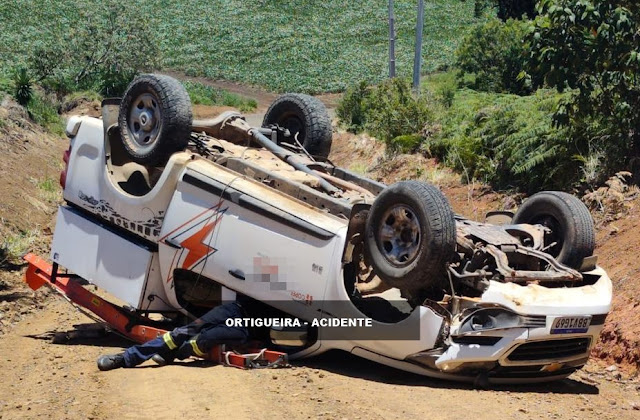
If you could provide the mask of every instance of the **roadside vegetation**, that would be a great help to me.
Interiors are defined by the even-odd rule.
[[[120,0],[96,4],[90,1],[41,3],[33,1],[8,0],[0,5],[0,21],[4,29],[0,34],[0,44],[3,48],[0,58],[0,92],[11,94],[20,105],[24,106],[32,120],[53,134],[64,135],[64,125],[60,114],[68,111],[81,100],[93,101],[108,97],[121,96],[132,79],[141,72],[156,70],[163,66],[161,34],[168,35],[158,29],[160,15],[152,19],[140,11],[149,11],[149,6],[141,7],[141,2]],[[233,106],[245,112],[256,108],[256,101],[197,83],[187,83],[195,104]],[[173,49],[168,53],[173,56]]]
[[[639,7],[635,1],[571,0],[433,0],[425,17],[424,71],[431,75],[424,80],[421,95],[413,94],[405,78],[411,71],[416,2],[396,0],[397,58],[398,79],[386,82],[388,34],[386,2],[315,1],[263,0],[254,3],[232,0],[216,5],[191,0],[141,7],[141,1],[116,0],[98,4],[85,0],[72,3],[7,0],[0,5],[1,22],[0,89],[10,94],[27,109],[33,121],[60,135],[63,129],[59,114],[80,97],[95,98],[120,95],[136,73],[167,67],[198,75],[261,85],[274,90],[295,90],[309,92],[348,90],[336,112],[346,128],[355,132],[366,130],[387,144],[390,152],[419,152],[436,158],[461,173],[463,180],[487,182],[499,189],[518,189],[530,193],[541,189],[590,190],[623,168],[638,174],[640,145],[640,92]],[[194,104],[232,106],[248,112],[256,107],[255,102],[196,82],[185,83]]]
[[[502,190],[518,190],[531,193],[544,189],[561,189],[581,192],[594,189],[620,170],[632,170],[638,183],[640,152],[640,49],[640,6],[631,1],[540,0],[535,9],[531,9],[532,2],[512,2],[513,13],[500,1],[476,0],[476,12],[500,14],[504,21],[495,17],[473,27],[462,41],[455,54],[455,67],[446,72],[429,75],[424,82],[419,95],[400,96],[395,92],[409,90],[408,81],[396,80],[373,86],[363,83],[354,85],[347,90],[337,112],[344,126],[354,132],[366,130],[387,144],[389,151],[420,152],[437,159],[460,172],[465,182],[482,181]]]
[[[59,187],[59,180],[51,177],[47,177],[40,180],[35,180],[34,184],[35,183],[39,191],[39,195],[41,199],[47,203],[56,205],[62,198],[62,192]]]
[[[371,84],[382,81],[387,73],[388,44],[387,3],[383,1],[317,0],[306,1],[278,0],[206,2],[191,0],[168,2],[144,2],[140,0],[117,0],[97,3],[89,0],[40,2],[31,0],[6,0],[0,3],[0,19],[3,29],[0,34],[0,68],[12,68],[15,64],[32,62],[42,69],[38,78],[46,74],[51,84],[61,89],[93,88],[102,91],[122,88],[131,70],[167,68],[184,71],[189,75],[237,81],[262,86],[275,91],[299,91],[308,93],[340,91],[365,77]],[[466,30],[483,16],[475,18],[473,1],[447,0],[430,0],[425,20],[423,53],[426,71],[441,70],[453,65],[453,54]],[[395,0],[397,38],[397,65],[399,74],[410,74],[412,68],[416,4],[414,0]]]
[[[40,229],[36,228],[31,230],[14,232],[3,232],[2,239],[0,243],[0,269],[6,268],[13,269],[22,265],[21,259],[23,255],[33,248],[37,241],[41,239],[42,235]]]
[[[183,84],[189,94],[192,104],[199,105],[213,106],[218,105],[233,107],[243,112],[254,111],[257,107],[257,103],[255,99],[248,99],[232,93],[210,86],[198,82],[186,81]]]

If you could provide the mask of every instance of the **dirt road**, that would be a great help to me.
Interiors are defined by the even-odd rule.
[[[475,390],[466,385],[432,380],[381,366],[338,352],[295,364],[292,369],[244,371],[220,366],[210,366],[198,361],[160,368],[149,362],[134,370],[98,371],[94,362],[100,354],[120,351],[127,343],[117,337],[98,338],[58,345],[49,343],[48,337],[54,331],[73,330],[73,325],[92,322],[59,298],[18,325],[14,330],[0,339],[0,370],[4,379],[0,382],[0,415],[2,419],[25,418],[95,419],[112,418],[243,418],[408,419],[418,418],[445,419],[475,418],[480,419],[510,418],[521,419],[539,418],[622,419],[639,418],[633,404],[640,404],[640,383],[614,379],[616,372],[608,372],[594,365],[564,381],[536,386],[503,387],[489,391]]]
[[[255,112],[264,114],[272,102],[278,97],[277,93],[271,92],[257,86],[250,86],[229,81],[223,80],[214,80],[203,77],[198,77],[188,76],[181,72],[166,70],[160,72],[183,81],[185,80],[199,83],[229,92],[239,95],[246,98],[250,98],[256,100],[258,106]],[[326,104],[331,109],[336,107],[341,94],[335,93],[325,93],[316,96]]]

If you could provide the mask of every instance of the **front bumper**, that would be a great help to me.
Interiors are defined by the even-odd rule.
[[[460,332],[460,325],[452,325],[451,333],[444,352],[437,354],[429,352],[409,356],[406,360],[443,372],[461,375],[475,375],[483,371],[494,377],[517,378],[534,378],[566,376],[584,365],[603,328],[606,315],[610,311],[612,292],[611,282],[605,271],[599,268],[586,274],[597,281],[590,285],[570,288],[548,288],[537,285],[522,286],[517,284],[492,282],[481,298],[478,306],[494,305],[517,314],[527,322],[516,327],[500,328],[500,325],[487,331]],[[555,319],[561,316],[586,316],[591,316],[591,324],[585,332],[564,334],[552,333],[552,326]]]

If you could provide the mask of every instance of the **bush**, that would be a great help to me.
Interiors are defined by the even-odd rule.
[[[559,103],[567,96],[550,91],[541,90],[527,97],[481,93],[466,90],[458,93],[453,106],[437,118],[443,125],[442,132],[433,138],[427,139],[423,146],[430,154],[441,159],[450,166],[462,172],[467,181],[479,179],[501,189],[517,189],[532,193],[544,189],[565,189],[581,179],[583,161],[577,156],[587,156],[589,151],[578,148],[572,140],[573,134],[569,130],[553,127],[553,116]]]
[[[522,98],[510,98],[495,108],[489,110],[473,134],[480,139],[490,166],[478,168],[480,172],[489,182],[502,188],[518,188],[528,192],[566,187],[579,180],[580,163],[572,157],[580,152],[571,142],[571,136],[568,130],[554,128],[553,123],[553,116],[561,97],[553,92],[538,91],[534,96]]]
[[[27,106],[29,116],[35,123],[40,125],[50,132],[57,135],[62,136],[64,135],[64,123],[58,112],[58,104],[56,103],[46,96],[36,93],[29,102]]]
[[[486,12],[492,9],[496,6],[496,0],[475,0],[474,5],[474,17],[478,18],[481,17]],[[461,0],[464,1],[466,0]]]
[[[10,93],[14,92],[13,91],[14,84],[10,78],[5,78],[0,72],[0,92]]]
[[[31,78],[28,73],[26,68],[21,68],[15,72],[14,79],[14,97],[19,104],[25,107],[33,97],[32,82]]]
[[[372,135],[385,142],[390,149],[397,147],[392,140],[398,137],[408,135],[419,135],[427,124],[431,116],[430,103],[427,96],[414,94],[408,81],[400,78],[393,78],[373,88],[368,88],[364,82],[348,90],[339,104],[337,113],[341,122],[349,129],[355,132],[366,130]]]
[[[95,86],[85,86],[81,87],[75,82],[70,70],[57,69],[55,73],[41,80],[41,85],[45,90],[46,92],[54,94],[57,98],[61,98],[75,91],[82,90],[96,90]]]
[[[119,97],[123,95],[128,86],[138,73],[135,69],[120,68],[118,65],[113,65],[101,71],[97,74],[98,84],[98,92],[106,97]]]
[[[490,92],[511,93],[520,95],[531,93],[530,85],[527,80],[519,77],[525,68],[528,48],[523,40],[529,29],[529,23],[516,20],[510,20],[504,23],[495,18],[487,23],[475,26],[464,39],[456,52],[456,65],[459,69],[459,80],[473,89]]]
[[[336,109],[336,114],[347,130],[356,133],[363,130],[366,122],[366,112],[364,106],[364,102],[369,93],[369,90],[367,82],[363,81],[346,90]]]
[[[450,85],[444,85],[439,89],[437,93],[437,97],[439,101],[444,107],[448,108],[452,106],[455,98],[456,92],[456,88]]]
[[[413,134],[411,135],[402,135],[394,138],[389,142],[389,146],[392,151],[402,153],[411,153],[416,151],[420,145],[423,139],[420,135]]]
[[[24,254],[34,247],[37,241],[42,239],[41,230],[37,229],[26,231],[20,231],[15,233],[11,232],[0,232],[3,233],[0,244],[0,269],[18,270],[22,267]]]
[[[355,114],[353,109],[362,111],[364,128],[386,142],[389,150],[403,153],[420,151],[438,159],[461,173],[464,181],[481,180],[498,189],[511,189],[532,193],[545,189],[566,190],[584,186],[584,183],[597,184],[608,172],[606,164],[610,149],[603,149],[600,143],[592,143],[581,141],[591,133],[597,133],[602,127],[597,119],[586,121],[583,126],[558,126],[555,121],[562,109],[561,105],[573,97],[571,92],[561,93],[551,90],[539,90],[530,96],[474,91],[467,88],[452,90],[455,74],[451,72],[429,75],[423,85],[429,90],[418,98],[412,97],[407,82],[391,80],[381,86],[368,88],[363,84],[348,91],[342,101],[341,120]],[[405,132],[396,136],[385,135],[375,131],[376,124],[392,121],[395,132]],[[353,127],[351,119],[345,122]]]
[[[414,95],[411,90],[411,86],[407,80],[398,78],[393,78],[372,89],[365,101],[366,119],[365,127],[372,134],[388,144],[393,138],[403,135],[420,133],[427,123],[431,114],[426,96]]]

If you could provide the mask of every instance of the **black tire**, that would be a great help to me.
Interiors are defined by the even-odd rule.
[[[546,191],[535,194],[525,201],[516,213],[513,219],[513,224],[539,224],[550,228],[552,233],[545,236],[545,247],[555,242],[558,243],[546,251],[564,265],[576,269],[580,268],[585,257],[592,256],[595,248],[595,232],[593,220],[587,208],[576,196],[562,192]]]
[[[446,263],[450,262],[455,252],[456,240],[456,224],[453,212],[445,196],[435,186],[416,181],[401,181],[388,187],[379,194],[371,207],[367,222],[365,236],[366,240],[365,251],[367,258],[380,278],[389,285],[411,293],[421,290],[434,290],[444,285]],[[395,236],[391,240],[385,232],[394,232]],[[415,234],[411,231],[417,226]],[[404,215],[397,218],[397,214]]]
[[[316,98],[305,94],[289,93],[280,96],[271,104],[264,117],[262,126],[266,127],[273,124],[289,129],[292,135],[298,134],[298,142],[312,155],[328,158],[331,149],[332,135],[331,119],[324,104]]]
[[[180,82],[170,76],[151,74],[145,74],[137,77],[128,87],[122,100],[119,112],[118,120],[123,144],[131,159],[136,162],[144,165],[157,166],[163,165],[173,153],[184,149],[188,143],[193,119],[190,99],[186,90]]]

